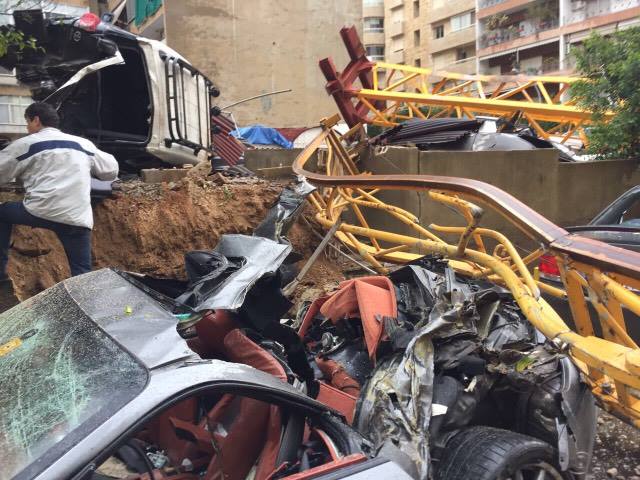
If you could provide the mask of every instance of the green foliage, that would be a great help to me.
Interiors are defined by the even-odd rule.
[[[585,77],[585,81],[578,82],[572,86],[571,93],[578,106],[591,110],[595,123],[588,131],[590,153],[596,154],[600,158],[640,158],[640,91],[638,84],[640,77],[640,27],[634,27],[613,33],[608,37],[603,37],[594,33],[586,40],[583,46],[575,51],[576,66],[580,74]],[[609,111],[615,115],[609,121],[605,121],[605,116]]]
[[[33,37],[25,38],[23,33],[12,28],[8,28],[0,32],[0,57],[4,57],[10,51],[15,54],[19,55],[24,51],[28,49],[33,50],[37,49],[35,40]]]

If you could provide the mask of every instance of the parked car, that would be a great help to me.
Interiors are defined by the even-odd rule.
[[[572,233],[633,251],[640,251],[640,186],[635,186],[621,195],[592,219],[587,225],[566,227],[566,230]],[[540,258],[539,268],[540,276],[546,283],[559,288],[563,288],[560,272],[555,259],[552,255],[545,254]],[[544,295],[555,310],[567,321],[572,324],[572,315],[567,301],[550,295]],[[640,319],[629,310],[623,309],[629,335],[636,341],[640,343]],[[587,301],[592,318],[597,318],[597,313]],[[594,323],[597,330],[597,322]]]
[[[207,158],[211,151],[211,122],[212,98],[220,94],[212,82],[175,51],[160,42],[140,37],[101,20],[89,12],[78,18],[58,17],[46,18],[41,9],[14,12],[15,27],[2,27],[17,29],[36,41],[37,48],[10,52],[0,59],[0,65],[10,70],[15,68],[18,82],[30,88],[34,99],[48,102],[56,106],[62,119],[61,127],[64,131],[91,139],[100,148],[116,156],[123,170],[135,171],[147,166],[194,164]]]

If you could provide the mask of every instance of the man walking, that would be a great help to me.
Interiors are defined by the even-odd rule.
[[[0,204],[0,284],[0,290],[5,290],[10,281],[6,271],[13,224],[53,230],[63,245],[73,277],[91,270],[91,230],[93,226],[93,216],[90,202],[91,176],[104,180],[116,180],[118,173],[118,164],[113,156],[98,149],[87,139],[63,133],[59,129],[59,115],[51,105],[43,103],[33,103],[26,109],[25,114],[29,135],[13,142],[0,152],[0,184],[15,180],[22,184],[26,192],[23,202],[8,202]]]

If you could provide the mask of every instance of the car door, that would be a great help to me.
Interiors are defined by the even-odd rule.
[[[406,479],[410,478],[395,464],[383,458],[371,458],[367,442],[328,410],[309,405],[266,389],[228,385],[197,389],[166,402],[146,415],[117,442],[107,447],[75,476],[73,480],[145,480],[149,478],[179,480],[201,480],[284,479],[375,478]]]

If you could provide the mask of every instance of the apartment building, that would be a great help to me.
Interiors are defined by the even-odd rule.
[[[475,53],[476,34],[475,29],[475,0],[385,0],[385,33],[386,61],[416,66],[431,67],[437,70],[444,70],[462,73],[475,73],[476,66]]]
[[[385,0],[385,20],[386,24],[385,33],[386,61],[392,63],[426,67],[431,64],[428,49],[429,39],[429,25],[426,18],[426,6],[427,0]]]
[[[444,70],[457,73],[472,74],[476,72],[476,43],[475,0],[427,0],[427,5],[430,33],[429,54],[431,58],[430,64],[434,70]]]
[[[477,11],[477,44],[478,72],[489,74],[500,74],[521,73],[530,75],[572,73],[574,64],[570,51],[578,45],[594,30],[604,34],[640,23],[640,0],[478,0]]]
[[[363,0],[363,33],[362,40],[366,50],[368,58],[373,61],[383,61],[385,58],[385,18],[384,0]]]
[[[26,134],[26,123],[24,119],[24,112],[26,108],[32,101],[29,90],[18,85],[14,72],[5,70],[0,67],[0,141],[14,140]],[[47,16],[66,15],[78,16],[88,11],[92,0],[63,0],[54,2],[33,0],[20,3],[21,8],[34,8],[43,7]],[[0,26],[13,23],[10,7],[17,2],[0,2]]]

